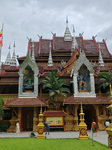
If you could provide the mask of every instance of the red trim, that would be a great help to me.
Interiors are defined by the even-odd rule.
[[[110,56],[112,56],[108,50],[106,43],[107,42],[103,42],[104,46],[105,44],[106,49]]]
[[[41,52],[41,40],[43,39],[39,39],[39,55]]]
[[[98,48],[96,40],[94,38],[93,42],[94,40],[96,48],[98,51],[99,53],[99,48]]]
[[[42,69],[45,70],[48,68],[51,69],[49,68],[54,68],[56,70],[58,69],[54,66],[47,66]]]
[[[52,40],[53,44],[53,50],[55,50],[54,42],[55,38],[55,36],[53,36],[53,42]]]
[[[40,74],[42,73],[39,73],[40,76],[42,76],[46,74],[48,72],[43,72],[45,73]]]
[[[85,50],[86,48],[84,42],[82,35],[81,37],[84,48]]]
[[[94,98],[98,98],[99,99],[105,100],[106,103],[106,101],[109,102],[110,100],[103,98],[103,97],[99,97],[98,95],[97,97],[74,97],[74,96],[72,96],[68,98],[63,103],[67,103],[71,98],[75,98],[78,99],[78,98],[81,98],[83,100],[83,98],[88,98],[91,99],[92,98],[94,99]],[[90,100],[90,103],[91,103],[91,100]],[[104,101],[103,102],[104,102]],[[72,103],[72,102],[71,102]]]
[[[30,45],[30,43],[32,42],[28,41],[28,46],[27,55],[29,53]]]
[[[31,99],[29,98],[19,98],[17,97],[13,99],[5,104],[3,105],[5,106],[9,105],[10,106],[9,104],[13,102],[14,101],[16,101],[18,99]],[[35,98],[31,98],[34,99],[38,99],[44,103],[44,104],[48,105],[48,103],[43,100],[38,96]],[[41,104],[40,103],[40,105],[41,105]]]

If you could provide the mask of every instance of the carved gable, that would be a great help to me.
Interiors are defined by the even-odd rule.
[[[26,58],[20,67],[19,74],[19,97],[25,98],[28,97],[37,97],[38,95],[38,78],[39,70],[37,66],[35,61],[34,61],[30,58],[29,53]]]
[[[84,52],[83,50],[79,58],[74,65],[73,70],[73,75],[74,91],[74,97],[94,97],[96,96],[95,93],[94,75],[94,71],[92,65],[86,57]]]

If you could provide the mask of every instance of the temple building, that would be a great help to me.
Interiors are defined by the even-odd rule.
[[[79,130],[78,126],[79,120],[80,107],[81,101],[83,106],[83,110],[85,114],[85,121],[89,130],[91,126],[92,119],[94,119],[97,123],[99,130],[105,130],[104,123],[108,118],[107,111],[107,107],[110,103],[110,100],[106,96],[106,91],[101,88],[99,89],[97,88],[100,83],[97,82],[97,78],[100,72],[112,72],[112,56],[108,49],[105,41],[99,42],[96,41],[95,36],[88,40],[83,38],[82,34],[75,36],[75,31],[73,28],[73,36],[70,31],[68,24],[68,20],[66,20],[66,26],[64,34],[61,38],[55,35],[54,33],[52,39],[44,39],[40,36],[39,41],[28,40],[28,48],[26,56],[17,58],[19,65],[16,64],[15,49],[15,42],[14,45],[14,50],[13,55],[11,60],[10,51],[10,46],[6,61],[1,65],[0,80],[0,95],[4,100],[4,104],[3,108],[5,113],[11,113],[9,120],[11,124],[7,132],[15,132],[16,122],[19,120],[21,128],[21,131],[37,131],[38,117],[40,111],[40,107],[42,106],[44,115],[49,123],[51,123],[51,127],[62,128],[66,131],[75,131]],[[57,96],[57,110],[54,109],[53,104],[49,99],[53,97],[49,97],[49,93],[43,90],[43,85],[40,81],[47,76],[49,71],[57,71],[58,76],[64,79],[70,84],[69,88],[70,92],[66,97],[62,96]],[[5,120],[8,118],[2,118]]]

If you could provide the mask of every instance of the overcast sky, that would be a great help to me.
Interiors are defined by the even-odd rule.
[[[40,40],[39,39],[37,35],[38,34],[44,38],[51,39],[52,37],[51,31],[57,35],[58,36],[63,36],[64,34],[65,29],[66,25],[66,16],[68,16],[69,26],[69,28],[72,34],[72,28],[74,23],[75,31],[76,31],[75,35],[78,36],[80,32],[81,33],[84,32],[83,37],[85,39],[91,39],[93,35],[94,36],[97,35],[96,40],[97,41],[102,41],[102,39],[106,39],[107,38],[106,42],[109,50],[112,54],[112,0],[4,0],[0,0],[0,24],[2,29],[2,23],[4,23],[3,40],[2,57],[2,61],[4,62],[6,58],[8,52],[9,43],[11,46],[11,54],[12,56],[14,39],[15,39],[16,47],[16,54],[20,56],[25,56],[27,51],[28,41],[26,37],[32,38],[32,40],[36,41]]]

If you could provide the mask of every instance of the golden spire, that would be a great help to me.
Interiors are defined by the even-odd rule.
[[[42,114],[42,105],[41,103],[40,114]]]
[[[112,111],[112,94],[111,83],[110,85],[110,105],[106,108],[110,109],[111,113]]]
[[[111,83],[110,85],[110,89],[111,101],[112,103],[112,94]]]
[[[81,113],[83,113],[82,105],[82,101],[81,104]]]

